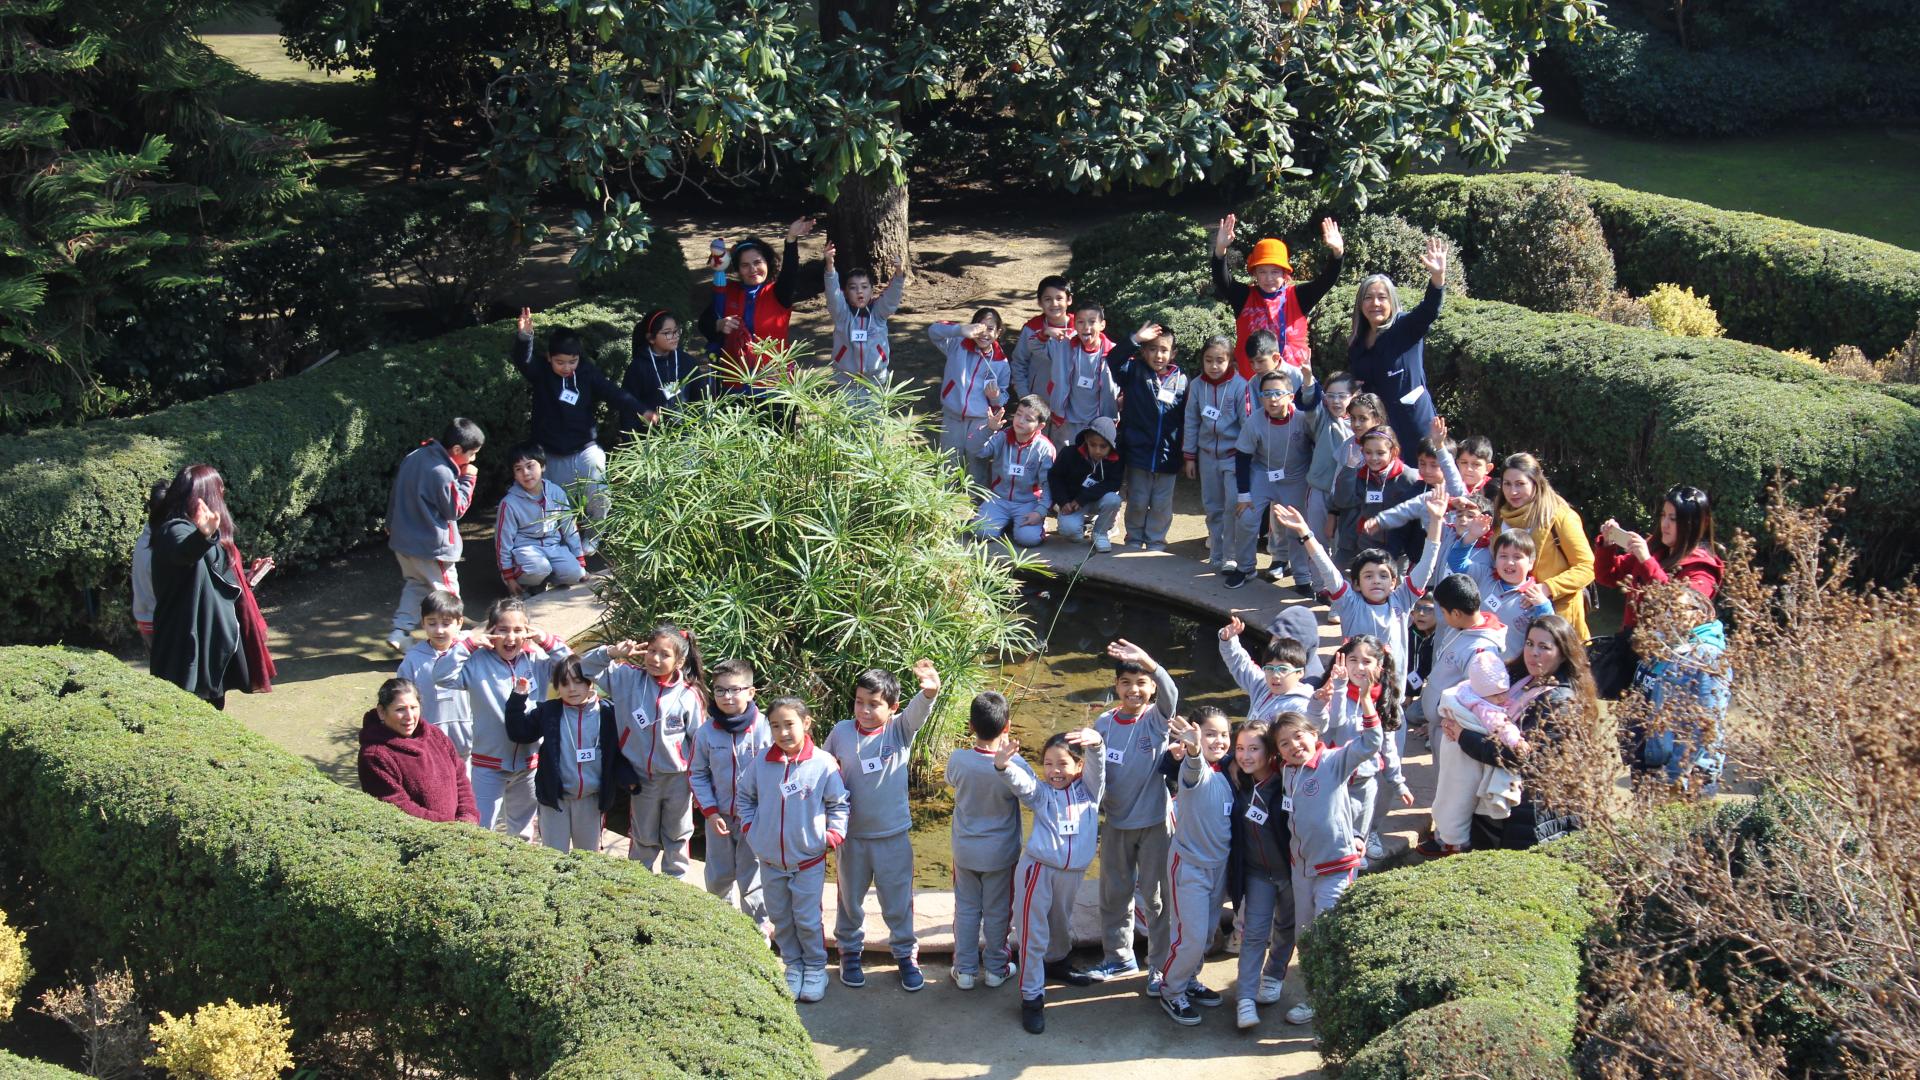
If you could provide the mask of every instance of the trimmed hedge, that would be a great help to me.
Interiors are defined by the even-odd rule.
[[[1605,182],[1575,179],[1600,220],[1613,254],[1619,285],[1641,296],[1663,282],[1684,285],[1708,296],[1731,337],[1780,349],[1798,348],[1824,357],[1840,344],[1856,345],[1875,358],[1899,346],[1920,324],[1920,253],[1861,237],[1751,213],[1724,210],[1691,201],[1632,190]],[[1540,174],[1456,175],[1412,176],[1396,182],[1380,204],[1418,224],[1464,240],[1469,260],[1480,257],[1472,241],[1479,203],[1498,192],[1537,185],[1552,178]]]
[[[1494,998],[1536,1010],[1538,1015],[1522,1025],[1528,1046],[1547,1039],[1564,1060],[1571,1050],[1581,971],[1581,942],[1608,900],[1600,878],[1574,864],[1533,852],[1478,852],[1358,880],[1332,911],[1318,918],[1300,943],[1302,962],[1315,1008],[1323,1052],[1336,1062],[1351,1059],[1405,1018],[1442,1003]],[[1410,1046],[1424,1038],[1415,1024],[1396,1038]],[[1522,1047],[1515,1060],[1539,1056]]]
[[[0,1049],[0,1080],[82,1080],[87,1074],[69,1070],[63,1067],[31,1059],[19,1057]]]
[[[1523,449],[1540,452],[1556,485],[1592,525],[1610,516],[1643,521],[1659,494],[1675,483],[1691,483],[1711,492],[1721,524],[1764,536],[1766,491],[1777,470],[1796,483],[1802,501],[1818,499],[1828,485],[1848,484],[1857,490],[1840,525],[1862,555],[1862,571],[1886,578],[1909,568],[1920,509],[1904,493],[1905,478],[1920,474],[1920,410],[1875,385],[1840,378],[1762,347],[1725,339],[1678,338],[1571,314],[1543,314],[1501,303],[1450,298],[1426,343],[1426,366],[1433,391],[1454,432],[1487,434],[1501,454]],[[1103,265],[1086,253],[1127,252],[1112,240],[1115,233],[1148,233],[1138,218],[1126,218],[1087,234],[1090,245],[1075,244],[1074,274],[1108,284],[1129,305],[1120,312],[1130,318],[1184,305],[1192,280],[1205,272],[1205,248],[1163,227],[1151,232],[1171,246]],[[1343,367],[1351,299],[1336,291],[1313,314],[1313,338],[1322,374]],[[1214,302],[1210,317],[1230,326],[1227,308]]]
[[[1366,1045],[1347,1062],[1340,1074],[1342,1080],[1448,1080],[1468,1075],[1509,1080],[1571,1080],[1575,1073],[1570,1063],[1573,1050],[1569,1031],[1543,1010],[1507,999],[1474,997],[1446,1002],[1409,1014]]]
[[[480,457],[487,480],[506,476],[503,450],[527,433],[527,386],[504,360],[513,324],[502,322],[421,342],[341,356],[317,370],[135,418],[110,420],[0,439],[0,549],[12,553],[15,570],[0,611],[0,643],[108,639],[126,634],[131,547],[145,519],[146,488],[192,462],[212,463],[224,476],[246,557],[273,556],[283,569],[296,570],[374,537],[382,527],[392,476],[402,457],[422,440],[437,437],[449,419],[461,414],[479,421],[496,453]],[[687,308],[690,283],[677,244],[666,241],[638,258],[652,268],[650,293],[636,295],[631,305],[568,303],[540,315],[541,328],[565,324],[580,329],[601,366],[617,381],[629,360],[631,327],[646,307]]]
[[[12,908],[33,910],[44,929],[35,941],[50,970],[93,959],[130,962],[148,1005],[178,1013],[223,998],[286,1003],[299,1039],[369,1028],[423,1066],[467,1077],[794,1077],[820,1074],[777,965],[752,923],[703,891],[618,860],[578,852],[565,855],[466,826],[426,823],[337,784],[189,695],[100,654],[56,647],[0,649],[0,825],[12,842],[0,847],[0,886]]]

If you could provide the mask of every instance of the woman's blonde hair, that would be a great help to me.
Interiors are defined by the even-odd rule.
[[[1547,529],[1568,505],[1565,500],[1554,491],[1538,459],[1529,453],[1521,452],[1507,456],[1502,463],[1493,507],[1496,523],[1525,528],[1531,532]],[[1535,491],[1534,499],[1524,509],[1512,507],[1507,503],[1504,490],[1504,473],[1510,470],[1520,471],[1529,478]],[[1520,512],[1519,521],[1508,521],[1507,514],[1510,510]]]

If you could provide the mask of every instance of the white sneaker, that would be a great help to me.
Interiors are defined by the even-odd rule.
[[[386,643],[391,651],[404,655],[408,649],[412,636],[410,632],[394,629],[386,639]]]
[[[1097,553],[1109,553],[1112,548],[1112,543],[1110,537],[1104,534],[1096,534],[1092,542],[1093,550]]]
[[[951,975],[952,982],[957,989],[964,991],[973,989],[975,985],[975,974],[967,972],[953,971]]]
[[[1287,1022],[1294,1025],[1305,1025],[1313,1022],[1315,1015],[1315,1011],[1307,1002],[1302,1001],[1288,1010],[1286,1014]]]
[[[1236,1020],[1237,1027],[1241,1029],[1249,1029],[1255,1027],[1258,1023],[1259,1018],[1254,999],[1242,998],[1238,1000]]]
[[[786,982],[791,995],[796,999],[800,997],[803,981],[803,970],[802,965],[796,962],[787,964],[785,970]]]
[[[1270,1005],[1279,1002],[1283,996],[1284,984],[1282,979],[1271,976],[1262,976],[1259,988],[1254,999],[1259,1005]]]
[[[1018,967],[1016,962],[1009,959],[1005,972],[997,974],[990,970],[986,971],[983,976],[983,981],[988,988],[994,988],[1016,977],[1018,973]]]
[[[825,968],[805,971],[797,998],[801,1002],[817,1002],[823,999],[828,983],[828,976]]]
[[[1365,855],[1369,863],[1379,863],[1386,861],[1387,855],[1381,836],[1376,830],[1367,835],[1365,847]]]

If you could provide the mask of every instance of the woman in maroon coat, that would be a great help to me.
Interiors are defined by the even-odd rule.
[[[479,823],[476,807],[466,770],[449,738],[434,725],[423,720],[417,688],[408,679],[388,679],[379,689],[377,709],[366,712],[359,738],[358,774],[363,791],[423,820]]]

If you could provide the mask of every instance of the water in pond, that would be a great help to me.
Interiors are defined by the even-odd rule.
[[[1046,645],[1034,656],[1011,659],[999,668],[991,687],[1007,695],[1013,707],[1012,729],[1030,763],[1036,762],[1039,747],[1051,733],[1088,725],[1112,704],[1113,662],[1104,654],[1107,644],[1122,637],[1143,648],[1170,672],[1181,693],[1180,710],[1183,714],[1205,705],[1218,706],[1236,719],[1244,713],[1247,697],[1237,689],[1218,653],[1218,623],[1080,583],[1067,592],[1058,580],[1027,585],[1024,608]],[[943,786],[937,794],[915,797],[912,839],[916,854],[916,887],[951,887],[950,801]],[[970,744],[970,736],[950,735],[949,748],[935,751],[935,781],[951,747]]]

